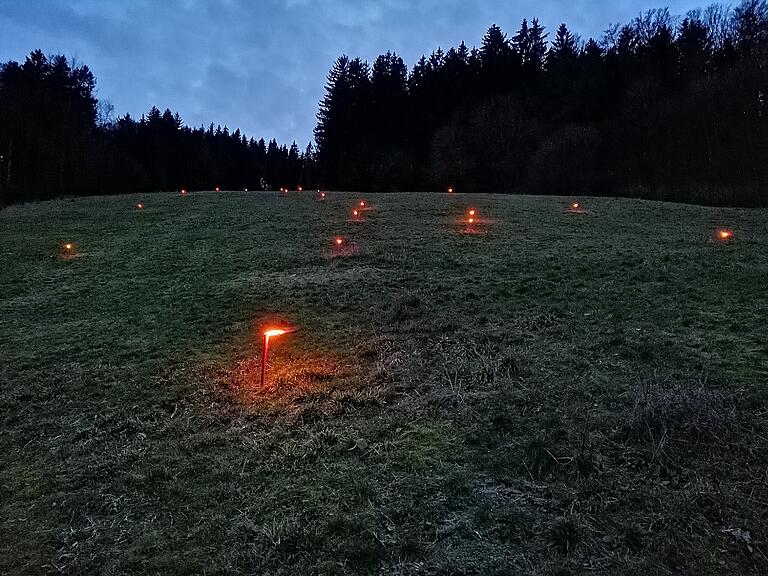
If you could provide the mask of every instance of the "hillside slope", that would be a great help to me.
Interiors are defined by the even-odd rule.
[[[569,198],[418,194],[358,195],[329,192],[323,202],[310,193],[148,194],[140,211],[135,197],[120,196],[15,206],[0,212],[0,561],[0,573],[206,574],[508,574],[759,574],[768,572],[768,387],[768,301],[768,210],[726,210],[615,199],[588,199],[579,213],[569,212]],[[300,330],[273,340],[266,388],[258,387],[261,327],[284,322]],[[368,209],[357,222],[351,211],[363,199]],[[734,231],[728,243],[716,238],[721,227]],[[476,208],[477,223],[467,225],[467,209]]]

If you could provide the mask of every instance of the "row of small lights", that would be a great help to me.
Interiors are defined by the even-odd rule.
[[[262,332],[263,337],[262,352],[261,376],[260,380],[262,389],[266,380],[266,370],[270,339],[287,334],[295,330],[280,328],[268,328]],[[478,211],[473,208],[467,209],[467,224],[474,225],[478,219]],[[733,237],[733,233],[729,230],[718,230],[718,237],[724,241],[730,241]],[[352,211],[353,217],[357,218],[362,210],[365,210],[367,206],[365,201],[361,200],[358,205]],[[66,252],[71,253],[75,248],[74,243],[68,242],[63,245]],[[571,211],[580,211],[581,205],[577,202],[570,204]],[[343,237],[335,237],[335,245],[340,248],[344,243]],[[318,190],[319,198],[323,201],[326,197],[326,193]],[[144,202],[139,202],[136,206],[140,211],[144,208]],[[180,191],[182,197],[188,195],[186,188]],[[290,191],[286,188],[281,188],[279,192],[286,193]],[[450,186],[447,193],[453,193],[454,189]],[[216,186],[215,191],[220,193],[220,188]],[[302,192],[302,187],[298,187],[297,191]]]
[[[476,209],[469,209],[467,212],[467,223],[471,225],[475,224],[477,219],[477,213]],[[729,230],[718,230],[718,237],[723,240],[732,240],[734,234]],[[355,218],[359,217],[360,211],[365,209],[366,205],[365,201],[360,201],[359,208],[353,209],[352,213]],[[582,207],[578,202],[577,202],[570,205],[570,210],[577,211]],[[63,248],[68,252],[73,250],[74,244],[70,243],[66,243]],[[341,246],[344,242],[344,238],[336,237],[335,242],[336,246]],[[146,205],[141,201],[136,204],[136,209],[143,210]],[[320,199],[323,200],[326,198],[326,192],[318,191]],[[189,192],[185,189],[180,189],[180,196],[187,196]],[[289,188],[280,188],[280,193],[285,193],[289,192]],[[447,190],[449,194],[454,192],[454,188],[450,186]],[[297,191],[303,191],[303,187],[297,187]],[[220,188],[216,186],[215,191],[220,193]]]
[[[289,331],[282,329],[268,329],[263,332],[263,353],[261,369],[261,387],[263,388],[265,381],[266,368],[268,356],[269,342],[270,338],[288,333]],[[467,224],[474,225],[479,218],[478,210],[471,208],[467,210]],[[718,234],[720,238],[726,241],[732,239],[732,232],[725,230],[720,230]],[[365,201],[360,201],[359,206],[353,209],[352,213],[354,217],[358,217],[361,209],[365,209],[366,205]],[[574,202],[569,207],[572,212],[579,212],[582,208],[579,202]],[[338,236],[335,240],[336,247],[340,248],[344,243],[344,239]],[[325,192],[318,191],[320,199],[324,200],[326,196]],[[453,193],[452,186],[447,192]]]
[[[473,208],[467,210],[467,223],[473,225],[477,223],[478,217],[477,210]],[[718,230],[718,237],[724,241],[733,240],[733,233],[729,230]],[[355,218],[359,217],[361,210],[365,210],[366,206],[365,201],[359,201],[359,207],[352,209],[352,214]],[[67,252],[71,252],[75,247],[73,243],[66,243],[62,246]],[[582,207],[577,201],[569,206],[572,211],[577,211]],[[335,240],[336,247],[344,244],[344,239],[338,236]],[[143,210],[146,205],[141,201],[136,204],[136,209]],[[318,191],[319,197],[323,201],[326,197],[326,192]],[[180,196],[187,196],[189,192],[185,189],[180,189]],[[290,191],[286,188],[280,188],[280,192],[285,193]],[[447,193],[453,193],[454,189],[450,186]],[[220,193],[220,188],[216,186],[215,191]],[[303,191],[302,187],[298,187],[296,191]]]

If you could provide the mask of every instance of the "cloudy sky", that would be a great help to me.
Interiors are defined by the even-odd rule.
[[[399,53],[410,66],[421,55],[440,46],[446,49],[464,40],[470,46],[477,45],[489,24],[496,23],[511,35],[524,17],[537,17],[552,31],[562,20],[581,36],[598,35],[611,23],[627,21],[644,9],[656,7],[647,0],[0,0],[0,61],[21,60],[33,49],[64,54],[90,66],[97,79],[98,96],[113,103],[116,113],[139,116],[153,105],[178,111],[188,125],[215,123],[240,128],[248,135],[290,143],[294,139],[303,147],[312,138],[315,116],[328,69],[336,57],[343,53],[371,60],[388,49]],[[701,4],[692,0],[670,0],[664,3],[677,15]]]

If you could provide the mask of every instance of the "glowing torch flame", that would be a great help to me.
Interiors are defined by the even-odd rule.
[[[476,210],[474,209],[470,209],[468,212],[469,216],[475,216],[476,212]]]
[[[449,187],[448,190],[449,193],[453,193],[454,190],[453,187]]]
[[[66,250],[71,250],[73,248],[73,244],[69,243],[67,243],[63,245]]]
[[[135,206],[139,209],[143,209],[144,207],[143,203],[140,202]]]
[[[268,329],[270,330],[266,330],[263,334],[266,338],[269,338],[284,335],[287,331],[283,329]]]
[[[580,203],[573,203],[572,206],[573,209],[578,209],[580,205],[578,204]]]
[[[719,237],[724,240],[730,239],[733,235],[731,231],[727,230],[723,230],[719,231]]]
[[[343,239],[341,238],[336,238],[335,241],[336,245],[339,246],[343,244]]]
[[[353,210],[353,214],[354,216],[358,216],[359,214],[358,210]]]
[[[360,207],[363,208],[364,208],[366,204],[364,203],[366,202],[362,201],[360,203]]]
[[[261,373],[261,385],[263,388],[265,381],[267,360],[268,358],[269,342],[270,338],[280,336],[285,334],[289,331],[282,329],[268,329],[263,332],[263,343]]]

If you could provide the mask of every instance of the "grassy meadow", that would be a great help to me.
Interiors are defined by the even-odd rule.
[[[584,213],[568,213],[569,198],[446,194],[355,195],[329,192],[321,203],[313,192],[146,194],[140,211],[137,196],[97,197],[8,207],[0,213],[0,574],[376,574],[694,575],[768,574],[768,211],[707,208],[621,199],[584,199]],[[272,341],[267,386],[259,387],[261,329],[286,323],[299,330]],[[470,205],[481,221],[470,229],[462,221]],[[350,210],[362,199],[369,203],[359,222]],[[715,238],[720,227],[734,230],[733,242]],[[74,242],[73,257],[60,257],[64,242]],[[355,250],[335,252],[337,235]]]

